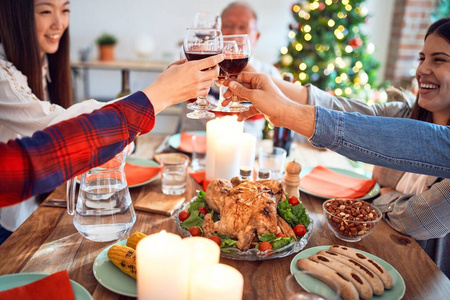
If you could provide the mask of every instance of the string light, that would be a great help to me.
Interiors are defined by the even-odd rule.
[[[295,45],[295,48],[297,51],[301,51],[303,48],[302,44],[298,43]]]
[[[315,10],[315,9],[319,8],[319,3],[317,2],[312,2],[309,6],[309,7],[311,10]]]
[[[335,25],[335,21],[331,19],[330,19],[327,24],[329,27],[333,27]]]
[[[367,46],[367,50],[366,50],[368,54],[373,54],[375,50],[375,45],[373,43],[369,43]]]
[[[352,6],[348,4],[348,5],[345,6],[345,8],[347,11],[351,11],[352,10]]]
[[[335,78],[335,82],[338,84],[340,84],[342,81],[341,76],[340,78],[339,76]]]
[[[342,0],[342,4],[344,5],[348,5],[349,4],[349,0]]]
[[[339,30],[337,28],[334,32],[335,36],[340,40],[344,38],[344,34]]]
[[[342,89],[338,88],[334,90],[335,95],[340,96],[342,95]]]
[[[306,41],[310,41],[312,38],[311,34],[307,33],[308,34],[305,34],[304,38]]]
[[[294,31],[290,31],[288,34],[288,37],[291,39],[295,38],[296,34]]]
[[[329,63],[327,67],[327,70],[331,71],[330,72],[335,70],[335,65],[333,63]]]
[[[346,73],[343,73],[339,76],[343,79],[341,80],[345,80],[344,81],[348,79],[348,77]]]
[[[364,66],[363,65],[361,61],[357,61],[355,64],[355,68],[356,66],[359,70],[360,69]]]
[[[307,33],[311,31],[311,26],[310,25],[306,25],[302,27],[303,31]]]
[[[332,5],[333,1],[331,0],[325,0],[325,4],[329,6]]]
[[[314,73],[316,73],[320,70],[318,66],[316,65],[315,65],[311,68]]]
[[[360,30],[359,29],[357,26],[353,26],[352,30],[355,34],[359,33]]]
[[[300,6],[298,5],[294,5],[293,8],[293,12],[298,13],[300,10]]]
[[[345,93],[348,95],[352,94],[353,91],[352,90],[350,87],[346,87],[348,88],[345,88]]]
[[[347,53],[351,53],[353,51],[353,47],[352,47],[349,45],[348,44],[345,48],[345,50]]]
[[[308,75],[306,73],[302,72],[299,74],[299,79],[302,81],[306,80],[308,77]]]
[[[302,71],[306,70],[307,66],[306,63],[302,63],[299,65],[299,69]]]
[[[346,18],[347,14],[343,12],[338,12],[337,17],[338,15],[338,18],[342,19]]]
[[[284,55],[288,53],[288,48],[284,46],[282,48],[281,46],[280,53]]]

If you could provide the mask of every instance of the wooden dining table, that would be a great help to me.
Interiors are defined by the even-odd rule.
[[[0,275],[33,272],[51,274],[61,270],[68,270],[69,277],[87,289],[94,299],[133,299],[116,293],[104,287],[95,279],[93,272],[93,263],[101,251],[115,242],[93,242],[82,237],[73,225],[73,217],[68,215],[65,208],[58,208],[41,205],[0,247],[0,252],[4,260],[0,265]],[[377,256],[393,266],[402,275],[406,288],[404,299],[450,299],[450,281],[422,249],[413,238],[404,235],[394,230],[383,219],[370,235],[355,243],[344,242],[336,238],[326,224],[322,211],[323,199],[301,192],[301,200],[314,222],[313,234],[304,249],[320,246],[337,244],[357,248]],[[246,261],[221,258],[219,262],[232,266],[241,272],[244,278],[243,299],[284,299],[284,280],[290,273],[290,265],[297,252],[285,257],[256,261]],[[174,217],[141,211],[136,211],[137,219],[129,233],[138,231],[148,234],[156,233],[162,230],[179,234]],[[158,145],[164,140],[164,136],[146,135],[137,142],[137,153],[148,158],[153,156]],[[161,181],[157,180],[140,187],[129,189],[134,203],[149,193],[161,193]],[[201,186],[188,175],[185,197],[186,201],[190,200]],[[65,198],[65,186],[60,186],[48,198]],[[317,156],[330,154],[318,151]]]

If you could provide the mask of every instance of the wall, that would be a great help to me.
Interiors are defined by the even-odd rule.
[[[155,60],[165,60],[172,61],[179,56],[179,48],[178,43],[183,40],[184,29],[192,25],[194,16],[197,11],[213,11],[220,12],[231,0],[216,1],[208,0],[130,0],[126,1],[114,0],[77,0],[71,2],[71,55],[74,60],[79,59],[79,50],[94,44],[95,39],[104,31],[115,34],[120,39],[116,51],[117,59],[140,59],[135,52],[135,44],[141,35],[146,35],[152,37],[154,44],[154,51],[148,59]],[[259,17],[259,24],[262,35],[254,54],[258,58],[268,62],[273,63],[277,60],[280,47],[285,45],[287,41],[288,24],[292,22],[291,5],[297,1],[290,0],[249,0],[248,3],[254,7]],[[367,0],[367,6],[372,17],[367,27],[368,32],[377,48],[375,55],[383,64],[387,56],[388,38],[390,34],[391,15],[394,1],[390,0]],[[91,86],[91,96],[97,98],[112,98],[120,91],[120,73],[115,74],[110,72],[100,71],[95,71],[90,74]],[[156,75],[143,73],[131,72],[131,90],[140,89],[152,82]],[[92,47],[89,59],[95,59],[97,55],[96,47]],[[380,72],[380,79],[384,72],[383,68]]]

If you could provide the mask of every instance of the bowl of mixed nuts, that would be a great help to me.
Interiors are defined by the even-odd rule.
[[[356,242],[360,240],[371,233],[381,219],[382,215],[380,210],[366,201],[360,200],[336,199],[331,199],[324,202],[322,206],[329,227],[337,238],[347,242]]]

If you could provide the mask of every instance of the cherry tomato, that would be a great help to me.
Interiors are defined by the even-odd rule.
[[[276,233],[276,237],[286,237],[286,235],[282,233],[278,233],[277,235]]]
[[[261,251],[265,251],[270,249],[274,249],[273,248],[272,244],[268,243],[270,242],[264,241],[260,243],[258,249]]]
[[[179,220],[182,222],[189,218],[190,214],[190,213],[186,211],[183,211],[179,213]]]
[[[300,237],[304,236],[306,233],[306,228],[303,224],[300,224],[296,225],[293,229],[295,234]]]
[[[190,227],[188,231],[189,231],[192,236],[202,236],[202,233],[199,227],[195,226],[191,226],[193,227]]]
[[[295,196],[291,196],[288,201],[288,203],[292,205],[293,206],[295,206],[299,204],[300,203],[298,198]]]
[[[207,207],[201,207],[198,209],[200,215],[201,214],[205,214],[205,215],[209,213],[207,209],[205,208]]]
[[[219,248],[222,242],[222,240],[219,236],[213,235],[214,236],[210,236],[209,239],[210,239],[218,244],[219,246]]]

